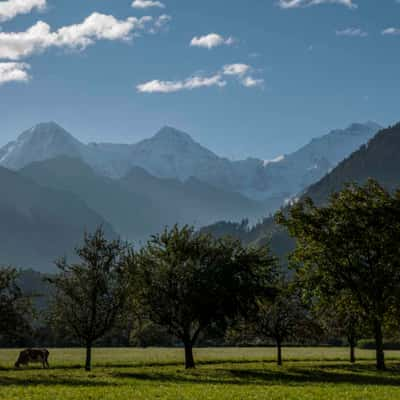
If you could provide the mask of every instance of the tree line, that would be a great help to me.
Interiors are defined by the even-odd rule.
[[[52,289],[47,321],[50,326],[74,338],[86,348],[85,370],[91,370],[93,345],[124,326],[129,333],[134,325],[150,324],[153,329],[161,329],[181,344],[184,350],[186,368],[195,368],[193,349],[205,336],[224,337],[224,343],[257,343],[271,340],[276,344],[278,365],[282,365],[282,346],[286,343],[309,344],[321,343],[329,337],[345,338],[350,350],[350,361],[355,362],[355,348],[359,339],[374,336],[377,369],[385,369],[384,336],[399,337],[400,330],[400,191],[391,194],[372,179],[364,185],[351,184],[339,193],[333,194],[325,205],[317,208],[311,199],[303,199],[276,214],[276,221],[285,227],[296,240],[296,249],[290,256],[290,271],[284,270],[267,247],[253,247],[228,237],[216,239],[189,226],[174,227],[152,237],[145,246],[138,250],[120,240],[108,240],[100,227],[95,233],[86,233],[81,247],[76,250],[79,261],[71,262],[64,258],[57,261],[57,274],[47,279]],[[29,300],[17,285],[17,272],[11,268],[2,268],[0,272],[0,337],[15,337],[18,332],[26,332],[36,327]]]

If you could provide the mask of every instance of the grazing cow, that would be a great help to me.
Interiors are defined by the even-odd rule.
[[[45,368],[49,368],[48,358],[49,356],[49,351],[46,349],[27,349],[22,351],[21,351],[18,359],[15,364],[15,367],[18,368],[22,365],[27,365],[30,363],[42,363],[44,369]]]

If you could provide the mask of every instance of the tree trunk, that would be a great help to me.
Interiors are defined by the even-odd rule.
[[[278,339],[277,342],[277,362],[278,366],[282,366],[282,345],[280,341]]]
[[[87,371],[91,371],[91,367],[92,351],[92,344],[90,341],[86,346],[86,357],[85,370]]]
[[[193,346],[191,342],[190,341],[184,343],[185,351],[185,368],[187,369],[191,369],[195,368],[195,364],[193,354]]]
[[[383,345],[382,323],[378,320],[376,320],[374,326],[375,334],[376,356],[376,366],[377,370],[385,370],[385,363]]]
[[[354,340],[350,340],[349,342],[350,348],[350,363],[354,364],[356,362],[355,353],[355,342]]]
[[[131,340],[133,327],[133,323],[130,321],[128,321],[126,329],[126,338],[125,336],[126,343],[126,347],[130,347],[131,345]]]

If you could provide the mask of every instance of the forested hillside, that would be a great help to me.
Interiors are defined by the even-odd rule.
[[[329,195],[342,189],[348,182],[363,183],[369,178],[373,178],[390,190],[394,190],[400,186],[400,123],[382,130],[367,144],[363,146],[342,162],[320,181],[307,189],[301,198],[310,197],[320,206],[327,201]],[[217,236],[229,234],[248,243],[263,245],[269,242],[274,253],[286,260],[286,255],[294,248],[294,241],[289,237],[284,229],[276,225],[273,216],[269,216],[251,229],[245,224],[236,224],[221,222],[203,229]]]
[[[62,256],[70,254],[81,240],[85,229],[91,231],[101,224],[109,236],[116,236],[115,232],[107,221],[87,206],[85,202],[70,193],[44,187],[16,172],[0,167],[0,184],[3,189],[0,199],[0,253],[2,258],[1,263],[6,265],[11,264],[24,268],[28,267],[43,271],[47,271],[53,269],[53,261]]]

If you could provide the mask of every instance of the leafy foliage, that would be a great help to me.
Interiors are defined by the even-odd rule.
[[[370,333],[369,325],[365,323],[365,317],[364,312],[358,303],[348,291],[342,290],[334,296],[320,297],[315,299],[314,310],[325,331],[332,337],[340,338],[344,336],[350,348],[350,362],[353,363],[356,361],[355,356],[355,348],[359,339]]]
[[[68,264],[65,258],[57,262],[57,266],[60,272],[56,277],[49,279],[55,288],[53,311],[56,323],[71,330],[73,335],[87,347],[86,369],[91,370],[91,349],[94,342],[104,336],[114,325],[125,304],[128,291],[126,276],[126,267],[127,247],[118,240],[109,241],[105,238],[103,230],[99,229],[93,235],[85,234],[83,246],[76,251],[82,263]]]
[[[225,324],[227,319],[235,317],[239,313],[247,313],[254,309],[257,295],[265,295],[272,283],[275,265],[275,261],[266,250],[243,247],[240,242],[226,239],[214,240],[208,235],[196,234],[192,228],[186,226],[182,228],[176,226],[171,230],[166,230],[160,235],[154,237],[136,258],[137,267],[141,277],[142,295],[152,321],[167,328],[169,332],[184,342],[186,353],[186,368],[194,367],[192,348],[196,343],[201,332],[214,323]]]
[[[30,299],[23,294],[17,283],[18,273],[14,268],[9,267],[7,268],[0,268],[0,338],[11,338],[14,343],[18,345],[18,338],[26,336],[27,332],[30,332],[30,324],[31,312]]]
[[[389,308],[400,282],[400,246],[400,192],[396,192],[393,196],[376,182],[370,179],[365,186],[349,185],[341,192],[332,195],[328,206],[317,208],[311,199],[306,199],[293,206],[286,217],[283,212],[278,214],[277,221],[287,227],[291,235],[297,238],[297,247],[292,257],[292,263],[297,270],[300,280],[307,281],[315,296],[332,296],[344,290],[348,291],[364,312],[365,322],[373,326],[377,347],[377,368],[384,369],[384,356],[382,346],[382,327],[385,315]]]

